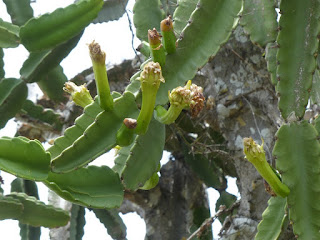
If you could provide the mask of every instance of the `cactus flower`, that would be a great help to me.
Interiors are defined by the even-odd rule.
[[[63,89],[64,91],[70,93],[73,101],[78,105],[84,108],[85,107],[93,102],[93,100],[88,90],[85,86],[86,85],[77,86],[75,83],[71,82],[67,82],[66,81],[65,86]]]
[[[284,198],[288,195],[289,195],[290,191],[288,187],[284,184],[281,181],[269,164],[266,159],[265,152],[263,148],[263,142],[262,145],[258,145],[252,138],[244,138],[243,141],[245,158],[254,165],[254,166],[260,174],[267,182],[275,194]]]
[[[180,86],[172,90],[169,94],[170,107],[167,112],[162,106],[157,106],[156,111],[156,119],[161,122],[165,124],[170,124],[174,122],[178,117],[183,109],[191,109],[192,117],[196,117],[203,108],[205,99],[203,95],[203,88],[191,83],[190,79],[184,87]]]

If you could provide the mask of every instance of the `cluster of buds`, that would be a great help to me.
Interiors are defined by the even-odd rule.
[[[194,84],[193,85],[190,79],[184,87],[180,86],[174,89],[170,92],[169,93],[169,100],[171,105],[174,105],[181,106],[183,109],[190,108],[192,115],[192,117],[196,117],[204,107],[204,103],[205,99],[203,95],[203,88]]]

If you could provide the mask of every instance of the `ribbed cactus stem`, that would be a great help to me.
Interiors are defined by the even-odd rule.
[[[78,86],[72,82],[66,82],[64,87],[63,90],[71,94],[72,99],[74,102],[76,104],[84,108],[85,107],[90,104],[93,103],[93,100],[88,90],[84,85]]]
[[[90,55],[92,62],[95,79],[101,108],[107,111],[111,111],[113,108],[113,99],[110,93],[110,88],[109,86],[107,74],[105,62],[106,54],[101,49],[100,44],[96,43],[93,41],[89,46]]]
[[[172,18],[170,15],[165,19],[160,22],[161,33],[163,37],[163,44],[166,51],[169,54],[175,53],[176,49],[176,35],[175,37],[174,31]]]
[[[248,161],[251,162],[260,174],[267,182],[270,186],[276,195],[283,197],[283,198],[289,195],[290,191],[288,187],[280,181],[279,177],[277,176],[266,160],[264,148],[263,150],[263,143],[262,145],[258,145],[252,138],[245,138],[243,139],[244,149],[244,153]]]
[[[140,77],[142,96],[142,105],[140,113],[137,119],[137,126],[135,130],[136,133],[141,135],[146,133],[153,114],[154,107],[156,99],[157,92],[161,82],[164,82],[164,78],[162,76],[161,67],[159,63],[155,62],[149,62],[144,66],[144,70],[141,72]]]
[[[151,57],[153,62],[158,62],[162,68],[165,64],[165,57],[166,59],[165,52],[165,51],[161,41],[161,37],[162,37],[155,28],[152,30],[148,30],[148,38],[150,47]]]

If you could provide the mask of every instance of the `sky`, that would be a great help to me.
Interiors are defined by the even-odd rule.
[[[64,69],[64,72],[69,79],[85,69],[91,67],[91,60],[88,54],[87,44],[94,40],[100,44],[102,49],[105,51],[107,56],[106,61],[107,64],[116,64],[120,63],[125,59],[132,59],[135,55],[131,45],[132,38],[126,13],[120,20],[101,24],[92,24],[87,27],[83,35],[76,48],[63,60],[61,64]],[[19,70],[25,60],[28,56],[28,52],[21,44],[18,48],[8,49],[4,49],[5,55],[4,59],[5,65],[6,77],[14,77],[19,78]],[[106,229],[99,221],[91,211],[86,211],[86,221],[85,232],[83,240],[95,239],[96,240],[108,240],[113,238],[107,236]],[[122,216],[127,228],[127,236],[128,240],[143,240],[146,232],[144,221],[135,213],[130,213]],[[34,10],[34,16],[38,16],[45,13],[50,12],[59,7],[65,7],[72,3],[74,0],[37,0],[32,6]],[[0,221],[1,239],[20,240],[18,222],[14,220]],[[8,136],[13,137],[17,126],[14,120],[10,120],[4,129],[0,130],[0,136]],[[215,203],[219,195],[217,191],[213,189],[208,189],[208,194],[210,203],[211,213],[214,215]],[[10,183],[15,177],[4,172],[0,172],[7,183],[3,186],[6,195],[10,192]],[[42,183],[38,184],[40,194],[40,200],[47,203],[47,189]],[[11,21],[9,16],[6,12],[6,8],[2,1],[0,0],[0,17],[5,21]],[[35,83],[29,90],[38,94],[29,95],[29,99],[34,100],[42,94]],[[235,179],[229,178],[228,183],[229,187],[228,190],[234,194],[237,194]],[[129,0],[127,7],[129,17],[130,17],[133,24],[131,9],[132,10],[134,4],[134,0]],[[49,229],[42,228],[41,240],[48,240]],[[105,164],[105,160],[106,156],[102,156],[93,162],[96,165]],[[221,225],[218,220],[213,225],[214,232],[216,237]],[[165,152],[161,163],[164,164],[168,161],[169,153]],[[139,45],[140,41],[135,37],[134,42],[135,49]]]

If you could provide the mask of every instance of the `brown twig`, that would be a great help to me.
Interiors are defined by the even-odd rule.
[[[214,221],[221,215],[224,213],[227,213],[233,211],[233,209],[239,206],[240,205],[240,201],[236,201],[228,208],[225,207],[227,206],[221,205],[217,213],[213,216],[205,220],[197,230],[190,235],[187,239],[187,240],[191,240],[195,237],[196,237],[200,238],[204,231],[211,226]]]

